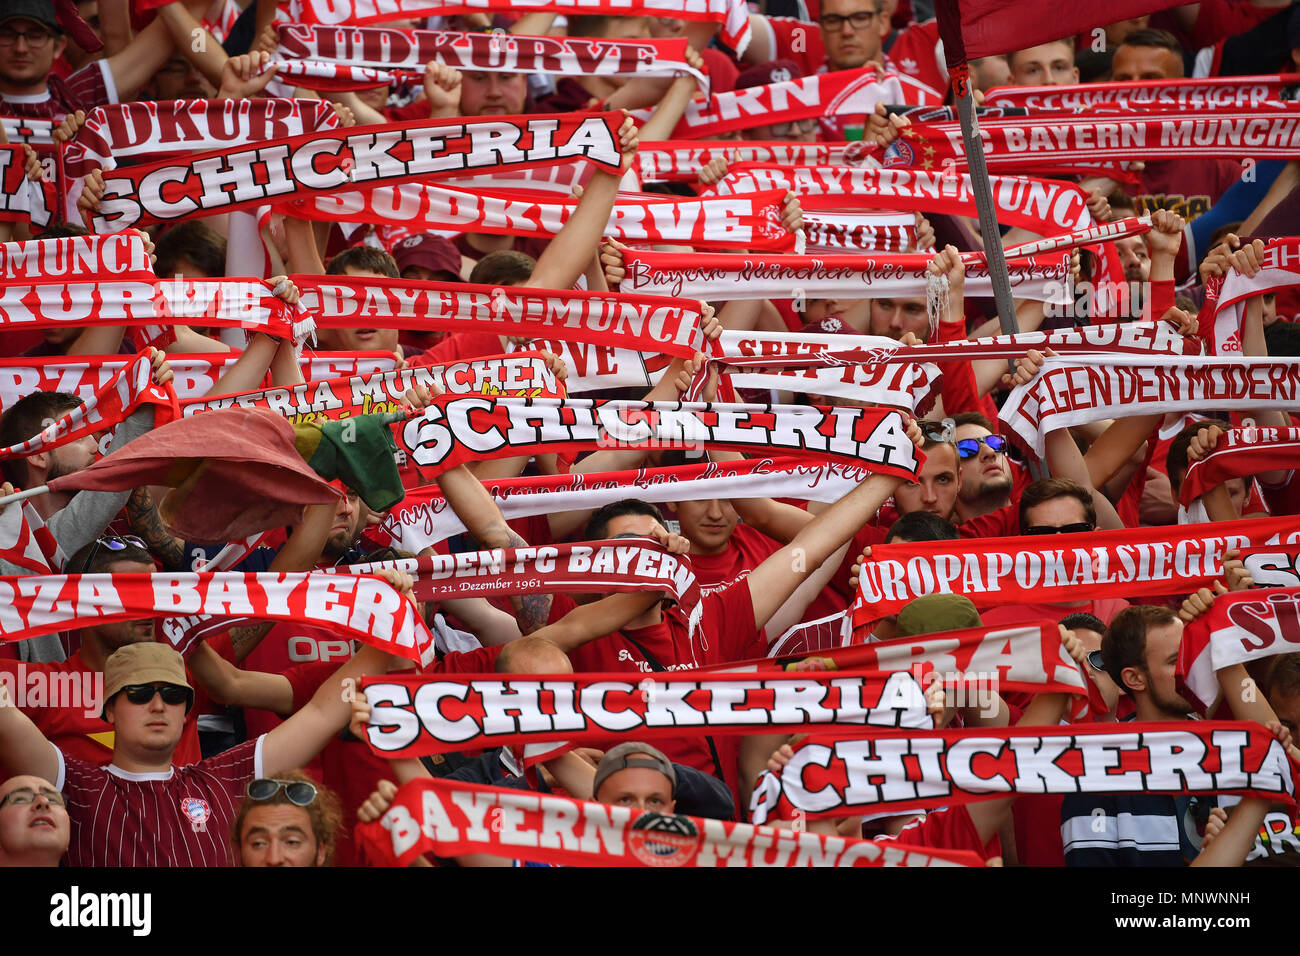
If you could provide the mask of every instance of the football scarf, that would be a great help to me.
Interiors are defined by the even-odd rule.
[[[871,408],[568,399],[564,400],[487,398],[443,395],[433,400],[422,417],[408,420],[400,431],[400,442],[414,463],[434,474],[472,460],[575,451],[601,447],[719,449],[815,457],[867,466],[872,472],[914,479],[925,458],[906,435],[904,418],[897,412]]]
[[[916,250],[917,242],[914,214],[909,213],[845,210],[812,210],[805,208],[803,212],[803,231],[806,251],[813,253],[837,253],[845,251],[896,253]]]
[[[829,72],[716,94],[707,98],[698,97],[690,103],[672,135],[685,140],[714,138],[738,130],[799,120],[847,114],[859,116],[874,112],[877,104],[936,104],[942,101],[942,95],[903,74],[878,72],[874,65],[858,69]],[[648,119],[650,110],[636,112],[639,118]]]
[[[1240,557],[1257,588],[1283,588],[1300,587],[1300,544],[1295,540],[1289,540],[1284,543],[1263,547],[1242,549]]]
[[[1221,692],[1215,673],[1223,668],[1276,655],[1300,652],[1300,587],[1255,589],[1218,596],[1208,611],[1185,628],[1179,652],[1177,671],[1180,689],[1207,714],[1217,705]]]
[[[254,208],[264,204],[329,193],[344,187],[387,185],[484,169],[530,167],[583,158],[610,172],[618,173],[622,160],[618,136],[621,113],[572,113],[472,120],[425,120],[332,130],[248,144],[175,160],[166,160],[113,170],[104,175],[105,190],[99,213],[92,220],[96,233],[181,219]]]
[[[1099,108],[1108,111],[1119,110],[1140,113],[1258,109],[1264,107],[1286,107],[1282,92],[1300,82],[1297,76],[1257,76],[1192,78],[1038,86],[999,87],[986,92],[985,104],[996,107],[1024,107],[1045,112],[1086,112]]]
[[[1206,285],[1206,298],[1201,314],[1206,317],[1200,321],[1200,333],[1206,340],[1210,355],[1240,355],[1242,351],[1241,330],[1246,317],[1246,306],[1251,298],[1300,284],[1300,237],[1285,237],[1267,240],[1259,271],[1254,277],[1246,277],[1234,268],[1225,275],[1212,277]]]
[[[260,332],[279,338],[298,339],[311,329],[310,319],[274,295],[270,286],[260,279],[118,281],[96,281],[88,276],[82,281],[39,280],[34,283],[14,283],[0,286],[0,331],[115,325],[168,327],[179,323],[246,329],[249,333]],[[159,330],[150,328],[146,336],[156,341]]]
[[[27,178],[25,167],[25,151],[23,145],[0,145],[0,204],[0,222],[28,222],[38,229],[43,229],[53,221],[52,211],[57,207],[57,199],[53,182],[35,182]]]
[[[858,465],[790,458],[757,458],[719,463],[715,462],[608,472],[576,473],[497,479],[484,483],[506,520],[572,510],[594,510],[606,504],[632,497],[652,503],[739,497],[792,497],[831,503],[849,492],[871,473]],[[402,502],[395,505],[372,538],[414,553],[467,530],[435,485],[410,489]]]
[[[1139,597],[1187,593],[1209,585],[1222,575],[1222,556],[1227,550],[1272,544],[1300,531],[1300,516],[1047,535],[1033,535],[872,546],[872,554],[861,570],[853,613],[855,628],[897,612],[917,597],[933,593],[965,594],[978,608],[1020,604],[1082,601],[1106,597]]]
[[[29,500],[18,503],[12,503],[0,510],[0,558],[12,564],[38,575],[47,575],[59,572],[67,558]]]
[[[646,674],[639,678],[623,673],[533,676],[439,674],[362,678],[361,687],[372,709],[365,737],[375,754],[387,759],[557,741],[601,743],[626,740],[680,739],[685,735],[735,736],[867,727],[933,729],[922,686],[912,674],[857,671],[752,676],[690,672]]]
[[[440,778],[413,780],[399,789],[391,806],[379,821],[357,825],[357,839],[371,858],[388,865],[406,866],[426,852],[445,857],[481,853],[556,865],[645,867],[981,866],[981,858],[970,852],[913,848],[884,840],[877,842],[641,810],[519,790],[487,787]]]
[[[33,240],[25,242],[7,242],[0,245],[0,277],[5,283],[24,282],[67,282],[75,280],[98,282],[106,280],[152,282],[156,277],[141,234],[132,230],[119,233]]]
[[[1047,432],[1103,419],[1139,414],[1214,410],[1227,411],[1273,410],[1300,411],[1300,359],[1203,358],[1192,364],[1177,356],[1096,355],[1085,363],[1075,358],[1048,358],[1037,376],[1010,392],[998,416],[1023,444],[1042,458]]]
[[[180,414],[176,398],[170,384],[160,386],[153,383],[151,358],[147,350],[138,354],[101,389],[85,402],[51,423],[31,438],[8,447],[0,448],[0,460],[25,457],[54,449],[105,429],[114,428],[143,403],[157,405],[155,424],[163,424]]]
[[[549,239],[556,234],[578,209],[578,201],[549,192],[514,189],[506,191],[465,190],[415,183],[369,190],[341,190],[288,205],[292,215],[312,220],[362,222],[380,225],[400,225],[407,229],[482,232]],[[799,252],[804,237],[786,230],[780,219],[786,191],[772,190],[739,196],[690,199],[667,198],[658,194],[619,193],[604,234],[624,242],[671,243],[698,246],[744,247],[777,252]]]
[[[721,23],[721,39],[739,56],[747,46],[750,38],[747,6],[738,0],[434,0],[291,0],[288,6],[289,16],[294,23],[329,26],[374,24],[398,18],[417,18],[488,12],[516,15],[531,12],[549,12],[561,15],[589,15],[674,17],[693,21]],[[145,0],[153,6],[162,5],[162,0]]]
[[[759,825],[775,819],[838,817],[945,806],[1023,793],[1233,793],[1294,804],[1294,766],[1280,742],[1258,723],[1224,721],[1159,721],[1112,725],[1024,728],[983,728],[962,731],[886,732],[862,739],[810,737],[794,745],[794,757],[778,772],[765,770],[755,785],[750,808],[752,820]]]
[[[97,624],[163,617],[162,634],[181,654],[193,647],[192,625],[213,619],[249,618],[299,623],[316,623],[427,667],[434,657],[434,641],[415,604],[399,595],[387,582],[374,576],[325,574],[319,572],[207,573],[143,573],[0,577],[0,640],[13,641]]]
[[[639,142],[636,167],[642,182],[666,181],[695,183],[701,170],[714,159],[725,158],[731,163],[758,163],[795,166],[880,166],[871,144],[864,142],[824,143],[730,140],[707,142],[688,140]]]
[[[509,34],[357,27],[339,29],[323,25],[278,24],[280,75],[312,77],[318,83],[314,88],[361,88],[370,84],[342,85],[332,77],[334,66],[348,67],[349,71],[368,71],[391,83],[395,78],[422,76],[426,63],[435,61],[462,71],[523,73],[528,74],[668,77],[686,74],[695,76],[707,95],[707,77],[685,62],[686,39],[591,39],[579,37],[526,36]],[[299,74],[295,61],[300,61],[312,69]]]
[[[620,287],[626,291],[644,294],[702,298],[710,301],[786,297],[797,291],[804,298],[921,297],[927,295],[931,254],[911,253],[872,255],[782,255],[656,252],[628,249],[624,254],[626,274]],[[1061,304],[1071,300],[1066,280],[1069,273],[1068,256],[1048,253],[1031,259],[1007,261],[1007,269],[1014,296]],[[985,263],[971,263],[967,268],[965,292],[966,296],[991,296],[992,283]]]
[[[1245,477],[1276,470],[1292,470],[1300,464],[1300,428],[1245,427],[1228,429],[1221,435],[1215,448],[1201,460],[1190,461],[1180,489],[1180,502],[1186,506],[1213,488],[1234,477]]]
[[[247,99],[151,101],[103,105],[88,112],[86,122],[63,150],[62,163],[68,186],[64,202],[65,216],[72,222],[82,222],[76,203],[81,194],[82,178],[96,170],[115,170],[121,162],[154,162],[165,157],[232,149],[338,128],[337,114],[325,100],[257,98]],[[255,185],[250,177],[245,190]]]
[[[700,303],[639,295],[588,292],[575,290],[555,291],[526,288],[349,277],[297,275],[291,277],[303,294],[299,305],[309,312],[318,328],[378,328],[429,331],[480,333],[603,344],[636,351],[692,358],[706,344],[700,328]]]

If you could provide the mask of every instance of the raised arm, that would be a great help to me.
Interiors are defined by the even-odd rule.
[[[47,740],[33,722],[15,704],[10,694],[8,682],[0,681],[0,761],[11,775],[28,774],[42,777],[50,781],[57,781],[59,769],[59,759],[54,745]]]

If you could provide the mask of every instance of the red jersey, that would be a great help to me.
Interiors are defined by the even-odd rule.
[[[986,844],[980,841],[978,832],[966,806],[957,805],[926,813],[923,817],[909,823],[895,836],[882,836],[874,838],[875,842],[893,842],[922,849],[926,848],[971,851],[985,860],[1002,854],[999,837],[995,833]]]
[[[988,514],[974,517],[957,526],[960,535],[965,538],[981,538],[1014,536],[1020,534],[1018,504],[1014,502]]]
[[[60,755],[56,786],[66,797],[71,826],[70,844],[65,860],[68,867],[107,866],[229,866],[231,828],[249,780],[262,776],[262,738],[256,738],[216,756],[185,767],[173,767],[164,773],[131,773],[110,765],[98,766]]]
[[[500,337],[489,333],[465,332],[448,335],[435,345],[425,351],[412,365],[426,366],[439,365],[457,361],[471,360],[485,356],[502,354],[504,350]]]
[[[1138,214],[1148,214],[1160,208],[1172,210],[1182,216],[1190,223],[1216,203],[1228,188],[1241,180],[1242,166],[1230,159],[1181,158],[1176,160],[1149,161],[1141,174],[1136,199]]]
[[[78,651],[63,662],[37,663],[0,660],[0,672],[12,675],[14,689],[23,688],[26,700],[20,702],[23,713],[29,717],[45,737],[69,757],[95,765],[103,765],[111,762],[115,738],[113,725],[100,718],[98,711],[88,715],[89,705],[103,703],[96,698],[103,692],[103,675],[86,665]],[[173,762],[177,767],[195,763],[201,759],[197,722],[202,694],[193,678],[189,677],[190,685],[196,687],[196,700],[186,717],[182,735],[173,757]],[[74,693],[80,694],[81,706],[52,706],[46,702],[55,691],[61,700],[71,700]],[[35,695],[35,680],[43,680],[45,693],[38,699]]]

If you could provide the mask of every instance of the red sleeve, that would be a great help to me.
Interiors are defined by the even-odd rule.
[[[941,376],[941,391],[944,413],[950,416],[963,411],[979,410],[979,395],[971,363],[968,359],[937,363]],[[942,321],[938,323],[938,344],[964,340],[966,333],[965,317],[960,322]]]
[[[985,515],[974,517],[958,526],[958,530],[962,537],[971,538],[1006,537],[1020,534],[1018,510],[1018,506],[1014,503]]]
[[[718,635],[720,641],[719,662],[756,659],[766,654],[766,644],[762,630],[754,627],[754,608],[747,579],[705,596],[702,600],[703,608],[701,627],[706,636]]]
[[[874,545],[884,543],[887,533],[886,528],[873,524],[867,524],[860,529],[850,541],[850,545],[840,567],[828,583],[828,587],[851,602],[856,594],[849,584],[852,566],[865,548]]]
[[[502,644],[466,652],[450,652],[434,665],[431,671],[440,673],[477,674],[494,673],[497,659],[501,653]]]
[[[319,688],[341,666],[336,662],[315,661],[292,666],[281,672],[283,677],[289,680],[293,691],[293,712],[297,712],[307,703]]]
[[[1144,318],[1148,320],[1159,320],[1175,303],[1175,285],[1173,280],[1161,280],[1151,283],[1151,294],[1146,306]]]
[[[978,832],[965,805],[951,807],[929,812],[920,820],[907,825],[896,837],[876,839],[890,839],[904,845],[937,849],[964,850],[973,852],[986,860],[995,856],[1001,856],[1000,839],[995,833],[986,844],[980,841]]]

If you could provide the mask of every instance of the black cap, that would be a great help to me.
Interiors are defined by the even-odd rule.
[[[52,0],[5,0],[0,16],[0,23],[19,18],[28,19],[38,22],[57,34],[62,34],[63,30],[58,21]]]

